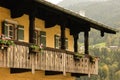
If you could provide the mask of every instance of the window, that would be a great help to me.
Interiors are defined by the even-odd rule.
[[[17,36],[17,40],[22,41],[24,40],[24,26],[18,25]]]
[[[35,30],[34,32],[34,36],[33,40],[34,38],[34,43],[38,45],[43,44],[44,47],[46,47],[46,32],[42,31]]]
[[[10,39],[15,39],[15,28],[16,26],[14,24],[3,21],[5,22],[1,23],[3,24],[2,29],[2,34],[3,34],[7,37],[12,38]]]
[[[68,49],[68,38],[65,38],[65,45],[67,51]]]
[[[5,36],[15,40],[20,40],[18,41],[22,40],[23,42],[24,38],[24,26],[18,25],[7,21],[3,21],[2,24],[2,34],[6,35]]]
[[[54,37],[55,44],[55,48],[58,49],[60,49],[61,45],[61,43],[60,36],[56,35]]]
[[[58,49],[62,48],[61,47],[61,40],[60,36],[56,35],[54,37],[55,44],[55,48]],[[67,51],[68,48],[68,38],[65,38],[65,45]]]
[[[40,43],[39,39],[40,37],[39,36],[40,34],[38,30],[36,30],[34,31],[34,35],[33,39],[35,44],[40,44],[39,41]]]
[[[46,47],[46,32],[42,31],[40,31],[40,44],[43,44],[44,47]]]

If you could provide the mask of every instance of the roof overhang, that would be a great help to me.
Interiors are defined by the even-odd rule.
[[[82,31],[90,30],[90,28],[93,28],[98,30],[102,32],[114,34],[118,31],[105,25],[92,20],[86,17],[84,17],[78,14],[71,11],[58,6],[48,2],[44,0],[10,0],[12,1],[8,0],[1,0],[0,3],[0,5],[10,9],[11,11],[11,16],[15,18],[15,17],[19,17],[23,15],[24,14],[30,14],[34,12],[31,10],[35,10],[37,11],[35,16],[38,18],[45,20],[46,26],[47,27],[52,27],[57,24],[61,25],[65,24],[65,28],[66,27],[70,29],[72,34],[75,32],[78,33]]]

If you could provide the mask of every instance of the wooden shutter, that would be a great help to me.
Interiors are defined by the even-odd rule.
[[[42,31],[40,31],[40,44],[43,44],[44,47],[46,47],[46,32]]]
[[[2,24],[2,34],[4,34],[7,38],[8,36],[8,26],[6,26],[7,22],[5,21],[3,21]]]
[[[2,24],[2,34],[3,34],[7,37],[12,38],[10,39],[15,39],[15,24],[10,23],[6,21],[3,21]]]
[[[35,44],[38,44],[38,38],[37,40],[38,32],[37,30],[34,30],[34,31],[33,35],[34,33],[33,40]]]
[[[60,41],[61,43],[60,38],[60,36],[56,35],[54,37],[55,44],[54,42],[55,45],[54,45],[56,49],[60,49],[60,44],[61,46]]]
[[[61,45],[61,41],[60,36],[56,35],[54,37],[55,45],[54,45],[56,49],[60,49]],[[65,45],[67,51],[68,48],[68,38],[65,38]]]
[[[24,26],[20,25],[16,26],[18,27],[17,30],[17,40],[22,41],[24,40]]]
[[[67,51],[68,49],[68,38],[65,38],[65,45]]]

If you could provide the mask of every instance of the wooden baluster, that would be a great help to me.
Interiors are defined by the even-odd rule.
[[[95,65],[95,72],[98,76],[98,59],[96,59],[96,61],[94,65]]]
[[[62,53],[63,55],[63,75],[66,76],[66,68],[65,70],[66,66],[65,63],[66,65],[66,53]]]
[[[90,79],[91,69],[91,64],[88,60],[88,76]]]
[[[34,54],[31,54],[32,64],[32,74],[36,73],[35,72],[35,68],[34,59]]]

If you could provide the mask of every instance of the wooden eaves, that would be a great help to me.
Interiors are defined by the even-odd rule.
[[[12,17],[16,17],[17,14],[17,17],[23,15],[24,13],[28,13],[29,15],[29,13],[34,11],[31,11],[31,9],[32,8],[36,9],[37,13],[35,16],[42,19],[49,21],[51,21],[52,17],[53,18],[52,22],[50,24],[52,23],[52,25],[59,24],[61,25],[61,23],[66,22],[66,27],[70,28],[70,29],[74,31],[70,31],[73,33],[76,32],[78,33],[82,31],[84,31],[88,28],[93,28],[99,30],[104,33],[104,32],[106,33],[110,33],[114,34],[118,31],[105,25],[92,20],[86,17],[84,17],[80,15],[79,14],[63,8],[59,6],[53,4],[44,0],[19,0],[21,1],[15,0],[10,0],[12,1],[6,0],[1,0],[0,3],[0,7],[1,5],[6,7],[10,9],[11,9],[11,15]],[[60,20],[61,19],[57,19],[62,17],[64,18]],[[49,27],[49,22],[48,25]],[[44,19],[43,17],[44,15]],[[65,19],[66,17],[66,21]]]
[[[68,10],[56,5],[50,3],[44,0],[35,0],[39,3],[41,3],[51,8],[52,9],[54,9],[62,13],[67,14],[77,19],[79,20],[77,21],[81,20],[79,21],[83,20],[82,21],[89,24],[89,27],[99,30],[103,32],[115,34],[115,33],[119,31],[115,29],[105,25],[97,22],[86,17],[79,15],[79,14],[72,11]]]

